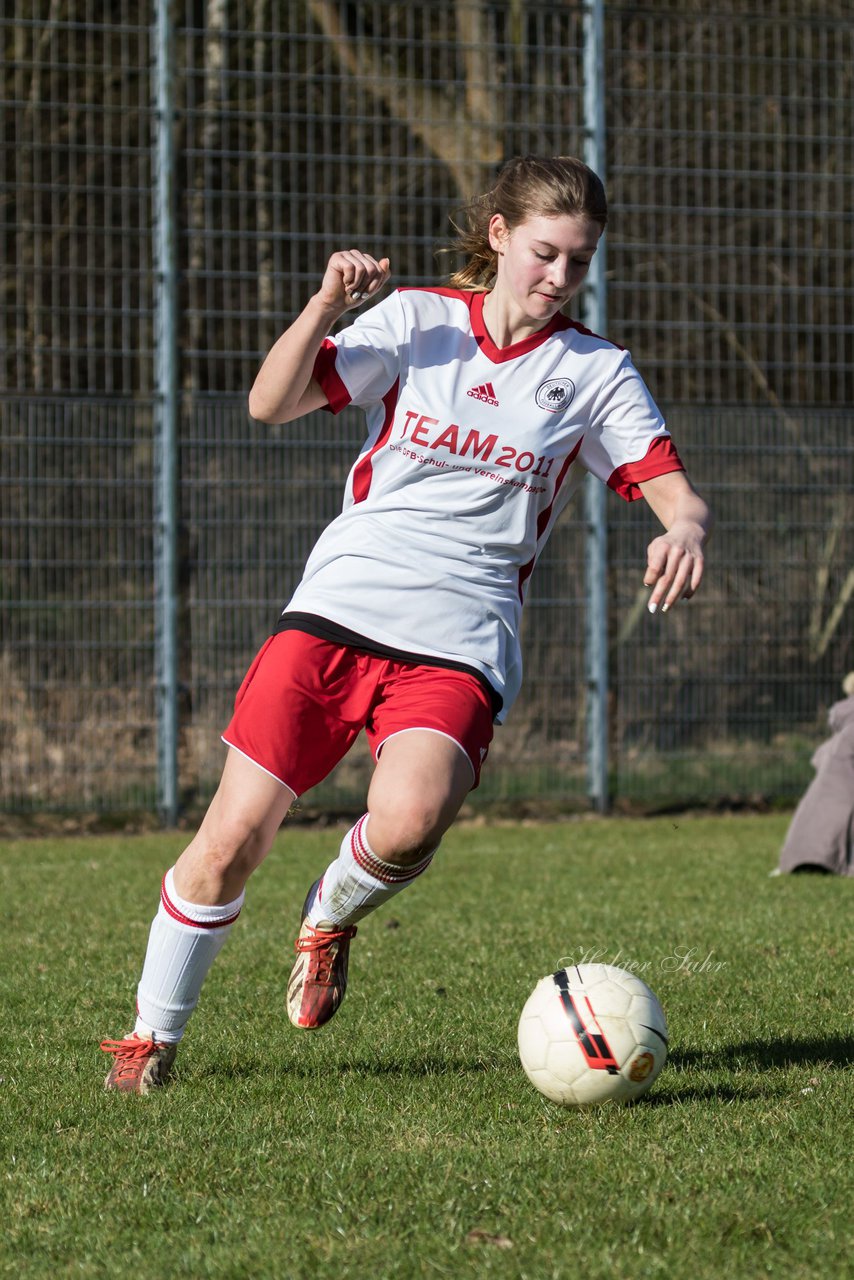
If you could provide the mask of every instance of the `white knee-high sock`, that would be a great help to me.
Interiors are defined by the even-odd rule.
[[[187,1022],[197,1003],[204,979],[227,938],[243,904],[244,894],[232,903],[220,906],[197,905],[184,900],[175,892],[173,872],[170,868],[163,880],[159,910],[152,923],[143,970],[137,993],[137,1011],[136,1034],[165,1043],[176,1043],[181,1039]]]
[[[411,866],[400,866],[382,861],[369,846],[365,828],[369,817],[366,813],[344,837],[338,855],[325,872],[307,914],[309,923],[320,928],[355,923],[409,885],[428,868],[438,845],[416,864]]]

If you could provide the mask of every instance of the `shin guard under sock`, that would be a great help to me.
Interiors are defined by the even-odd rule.
[[[138,989],[136,1033],[166,1043],[177,1043],[198,1000],[203,982],[240,912],[244,899],[243,894],[232,903],[216,906],[192,904],[180,898],[175,891],[173,873],[171,869],[163,879],[160,907],[152,923],[142,975]]]
[[[369,846],[366,831],[368,817],[366,813],[344,837],[338,856],[324,874],[307,914],[308,921],[316,927],[340,926],[356,923],[410,884],[428,868],[437,849],[432,850],[414,865],[402,866],[382,861]]]

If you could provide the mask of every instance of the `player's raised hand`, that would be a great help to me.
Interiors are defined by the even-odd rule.
[[[318,296],[326,304],[344,311],[357,307],[375,295],[384,285],[390,277],[390,263],[388,257],[378,261],[368,254],[356,249],[335,252],[328,261]]]

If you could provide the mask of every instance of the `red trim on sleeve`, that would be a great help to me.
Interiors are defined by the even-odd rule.
[[[394,412],[397,402],[399,387],[399,379],[397,379],[382,400],[385,411],[383,425],[373,446],[356,464],[353,475],[353,499],[356,504],[366,499],[370,490],[373,474],[373,458],[377,451],[385,445],[390,437],[394,420]]]
[[[328,407],[334,415],[351,403],[351,395],[336,369],[337,346],[331,339],[325,338],[314,363],[313,376],[327,397]]]
[[[670,436],[663,435],[653,438],[644,459],[626,464],[614,469],[606,484],[628,502],[641,498],[640,484],[646,481],[668,473],[685,469]]]

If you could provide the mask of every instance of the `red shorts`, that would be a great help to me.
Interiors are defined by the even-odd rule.
[[[241,752],[299,796],[324,779],[349,750],[364,727],[375,759],[390,736],[413,729],[433,730],[453,740],[469,758],[475,787],[493,735],[493,712],[486,688],[472,673],[381,657],[319,639],[295,629],[274,635],[261,647],[237,693],[233,718],[222,736],[225,743]]]

